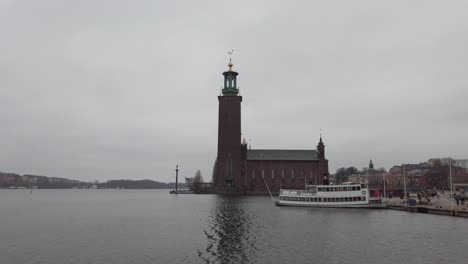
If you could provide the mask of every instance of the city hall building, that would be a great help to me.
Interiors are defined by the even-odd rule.
[[[303,189],[306,184],[323,184],[328,182],[328,161],[325,157],[325,146],[322,140],[321,135],[316,149],[303,149],[299,150],[281,149],[250,149],[245,139],[241,140],[241,106],[242,98],[239,94],[237,83],[238,73],[232,70],[233,65],[230,59],[228,71],[223,72],[224,82],[222,93],[218,98],[219,102],[217,158],[214,165],[213,176],[213,192],[219,193],[258,194],[267,192],[267,184],[271,191],[277,193],[280,188]]]

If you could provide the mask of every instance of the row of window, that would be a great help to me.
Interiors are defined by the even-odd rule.
[[[314,197],[286,197],[280,196],[279,199],[284,201],[288,201],[309,202],[343,202],[362,201],[366,201],[366,197],[365,196],[353,197],[332,197],[328,198]]]
[[[334,187],[319,187],[318,190],[320,192],[328,192],[345,191],[357,191],[361,190],[361,187],[359,186],[339,186]]]
[[[276,176],[283,178],[286,176],[288,177],[288,175],[287,170],[285,173],[285,170],[279,170],[279,172],[272,169],[271,174],[270,172],[270,176],[273,180]],[[290,178],[295,178],[295,176],[298,176],[302,178],[307,174],[302,170],[296,171],[297,170],[291,170],[289,174],[292,177]],[[260,172],[260,176],[263,178],[265,178],[265,171],[262,169]],[[252,170],[251,175],[252,179],[256,177],[256,173],[255,170]],[[318,173],[316,173],[314,174],[311,170],[310,173],[310,178],[314,178],[313,177],[318,175]]]

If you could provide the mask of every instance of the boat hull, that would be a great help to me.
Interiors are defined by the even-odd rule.
[[[289,203],[282,201],[274,201],[275,205],[278,206],[300,207],[324,208],[358,208],[379,209],[384,209],[388,207],[385,203],[377,204],[352,204],[342,205],[322,204],[302,203]]]

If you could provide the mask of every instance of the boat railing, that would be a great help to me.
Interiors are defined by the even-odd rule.
[[[286,195],[284,194],[289,195],[299,195],[303,193],[316,193],[314,192],[309,190],[305,190],[289,189],[282,189],[280,193],[281,194]]]

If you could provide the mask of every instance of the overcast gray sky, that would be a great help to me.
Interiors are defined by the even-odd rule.
[[[173,181],[175,164],[179,163],[182,176],[192,176],[198,168],[209,181],[216,155],[218,96],[223,81],[221,73],[227,69],[228,50],[235,49],[233,60],[242,96],[242,132],[255,148],[311,149],[316,147],[322,129],[331,172],[342,166],[366,167],[371,157],[378,168],[406,162],[419,162],[434,157],[468,158],[468,76],[466,72],[468,59],[468,1],[330,1],[206,1],[28,0],[0,0],[0,171],[43,175],[84,180],[133,179],[149,178],[161,181]]]

